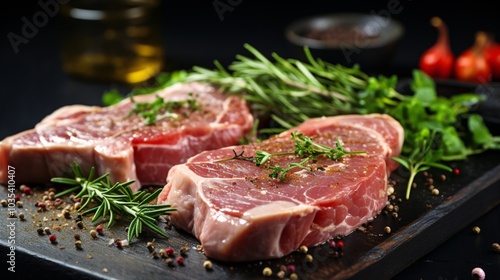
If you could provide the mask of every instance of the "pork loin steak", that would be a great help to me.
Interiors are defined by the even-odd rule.
[[[112,181],[137,180],[131,187],[136,191],[143,185],[165,185],[168,171],[173,165],[186,162],[188,158],[202,151],[234,145],[252,129],[253,118],[245,101],[238,96],[230,96],[211,86],[199,83],[189,83],[175,85],[148,95],[135,96],[133,101],[129,98],[115,105],[105,107],[74,105],[62,107],[45,118],[33,129],[5,138],[0,144],[0,182],[7,182],[7,164],[16,168],[16,183],[47,183],[53,177],[62,176],[69,171],[70,164],[74,161],[79,163],[83,171],[88,172],[93,165],[99,174],[109,172]],[[130,113],[135,105],[158,101],[158,97],[163,98],[163,102],[176,103],[180,108],[159,110],[158,115],[172,113],[174,117],[165,118],[148,125],[144,116]],[[181,105],[189,100],[194,102],[195,106]]]
[[[388,115],[351,115],[311,119],[296,127],[259,143],[225,148],[201,153],[189,159],[187,163],[174,166],[169,172],[166,185],[159,197],[158,204],[168,203],[178,210],[170,215],[171,224],[196,236],[201,243],[207,256],[222,261],[249,261],[279,258],[292,252],[302,245],[311,246],[320,244],[335,236],[348,234],[380,213],[387,202],[387,182],[389,174],[398,166],[390,157],[399,155],[403,142],[403,129],[399,123]],[[241,153],[246,157],[255,156],[257,150],[272,153],[294,151],[295,143],[291,138],[292,131],[297,131],[324,145],[335,147],[337,137],[347,151],[365,151],[365,153],[345,155],[336,161],[321,157],[309,165],[313,171],[297,168],[291,169],[283,180],[269,178],[270,166],[286,167],[303,159],[296,156],[276,156],[260,167],[250,161],[230,159]]]

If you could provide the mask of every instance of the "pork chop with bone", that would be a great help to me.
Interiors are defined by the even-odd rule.
[[[174,166],[169,172],[166,184],[158,199],[158,204],[167,203],[177,210],[169,216],[173,225],[194,235],[200,241],[207,256],[222,261],[253,261],[282,257],[298,249],[301,245],[312,246],[320,244],[335,236],[348,234],[380,213],[387,203],[387,193],[388,177],[399,165],[390,158],[400,154],[404,138],[402,126],[394,119],[387,115],[373,114],[369,115],[349,115],[311,119],[298,126],[259,143],[235,146],[203,152],[189,159],[187,163]],[[311,171],[300,168],[291,169],[283,180],[269,177],[269,165],[285,168],[304,159],[293,155],[273,157],[265,166],[258,166],[250,161],[230,159],[236,155],[251,157],[258,151],[276,153],[293,151],[295,143],[291,139],[291,134],[296,131],[303,134],[319,144],[335,147],[337,138],[346,151],[364,151],[364,153],[345,155],[336,161],[323,157],[318,157],[316,162],[310,163]]]

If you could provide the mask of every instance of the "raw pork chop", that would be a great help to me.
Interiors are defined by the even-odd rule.
[[[282,257],[297,249],[301,245],[311,246],[320,244],[335,236],[348,234],[377,215],[387,203],[387,181],[389,174],[398,166],[390,157],[399,155],[403,142],[403,127],[388,115],[351,115],[311,119],[299,126],[260,143],[238,146],[203,152],[189,159],[187,163],[174,166],[169,172],[167,183],[159,197],[158,204],[168,203],[178,210],[170,215],[171,223],[177,227],[191,233],[199,239],[207,256],[224,261],[250,261]],[[271,165],[285,167],[302,159],[295,156],[275,156],[263,166],[256,166],[253,162],[235,159],[225,160],[243,152],[246,157],[255,156],[255,151],[280,152],[294,151],[294,143],[290,136],[294,130],[310,137],[315,142],[334,147],[337,136],[346,150],[366,152],[361,154],[345,155],[336,162],[321,156],[316,163],[309,163],[313,171],[296,168],[287,174],[284,180],[269,178],[270,170],[264,167]]]
[[[16,168],[16,183],[48,183],[51,177],[64,175],[73,161],[77,161],[84,172],[88,172],[91,166],[95,166],[99,174],[109,172],[113,181],[137,180],[132,187],[135,191],[145,184],[165,185],[167,172],[173,165],[184,162],[190,157],[205,150],[215,149],[236,144],[252,128],[253,118],[245,101],[236,96],[229,96],[217,89],[208,85],[199,83],[178,84],[152,94],[133,97],[135,102],[151,102],[160,97],[165,101],[180,102],[193,99],[198,109],[182,106],[173,111],[178,117],[160,120],[151,125],[147,125],[145,119],[137,114],[129,114],[135,104],[128,98],[115,105],[107,107],[99,107],[76,105],[63,107],[45,118],[33,129],[8,137],[0,143],[0,182],[7,182],[7,164]]]

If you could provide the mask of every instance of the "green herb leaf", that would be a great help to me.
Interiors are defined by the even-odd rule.
[[[166,233],[160,230],[154,221],[161,215],[167,215],[176,209],[171,208],[169,204],[157,205],[148,204],[157,198],[162,189],[158,189],[152,193],[148,193],[144,191],[139,191],[134,194],[130,187],[133,181],[111,184],[109,174],[104,174],[94,179],[95,169],[91,168],[88,176],[83,176],[80,166],[76,162],[71,165],[75,179],[70,179],[62,177],[51,178],[51,182],[75,186],[57,194],[56,197],[60,197],[72,193],[79,193],[74,197],[79,197],[84,198],[84,202],[78,211],[81,211],[92,203],[98,205],[83,212],[84,214],[93,213],[92,223],[101,218],[109,215],[108,228],[112,225],[116,216],[120,216],[130,219],[128,235],[128,240],[131,241],[134,237],[138,237],[142,231],[142,226],[144,222],[148,228],[161,235],[167,237]]]

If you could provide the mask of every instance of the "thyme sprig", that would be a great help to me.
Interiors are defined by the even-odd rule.
[[[84,214],[95,213],[92,219],[92,223],[103,217],[109,216],[108,227],[111,227],[117,217],[124,217],[130,220],[127,237],[129,241],[135,237],[139,237],[145,227],[162,236],[167,237],[166,233],[157,226],[157,220],[161,215],[165,215],[176,210],[168,204],[158,205],[151,204],[152,201],[156,199],[161,191],[161,187],[152,193],[144,191],[133,192],[130,186],[134,181],[119,182],[112,184],[108,173],[102,175],[95,178],[95,169],[93,166],[87,176],[84,176],[78,163],[74,162],[71,166],[75,178],[57,177],[51,179],[52,182],[62,184],[74,186],[56,194],[56,198],[73,193],[77,193],[74,198],[81,198],[83,202],[81,207],[76,210]],[[98,204],[91,208],[86,209],[89,204]]]
[[[129,116],[133,114],[137,114],[141,116],[145,119],[147,125],[151,125],[161,120],[169,118],[174,120],[180,116],[173,111],[187,105],[187,108],[194,111],[200,108],[196,101],[197,100],[193,98],[177,101],[165,101],[161,96],[156,96],[156,100],[149,102],[136,102],[132,96],[131,101],[134,105],[130,111]],[[191,96],[193,94],[188,94]]]
[[[294,151],[274,153],[270,153],[262,150],[256,151],[255,156],[244,156],[244,151],[237,153],[233,149],[234,156],[231,158],[220,159],[219,162],[233,159],[253,162],[258,166],[264,165],[272,157],[288,155],[293,155],[304,159],[298,163],[291,163],[285,168],[278,166],[268,166],[267,168],[273,171],[269,175],[270,178],[283,180],[291,169],[298,167],[311,172],[311,167],[305,165],[311,161],[316,161],[319,156],[323,156],[327,158],[335,161],[346,155],[366,153],[365,151],[346,151],[337,137],[335,147],[332,147],[315,142],[309,137],[294,130],[291,134],[291,139],[295,142]]]

